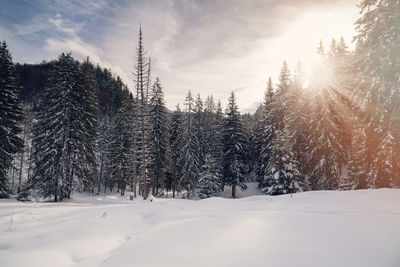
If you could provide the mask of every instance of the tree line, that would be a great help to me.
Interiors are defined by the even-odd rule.
[[[121,80],[93,65],[89,59],[79,63],[68,53],[60,55],[48,72],[43,90],[33,97],[20,84],[21,77],[16,76],[19,65],[14,65],[6,43],[1,43],[0,50],[1,69],[0,106],[0,197],[7,197],[11,194],[18,194],[19,199],[50,199],[57,201],[70,197],[74,191],[97,193],[116,190],[123,195],[129,190],[134,197],[162,196],[171,191],[174,198],[179,193],[185,198],[220,196],[226,186],[232,187],[232,197],[236,196],[237,188],[246,190],[246,182],[258,182],[258,187],[267,194],[275,195],[312,190],[344,190],[400,186],[400,132],[399,87],[400,61],[398,56],[400,31],[399,14],[400,7],[396,1],[367,1],[360,3],[362,17],[357,21],[356,45],[354,51],[348,48],[344,39],[333,40],[327,49],[321,42],[317,50],[320,61],[307,80],[300,63],[292,72],[284,61],[277,84],[268,79],[263,101],[254,114],[240,114],[233,91],[225,108],[210,95],[204,99],[188,91],[182,109],[178,104],[173,112],[166,109],[161,79],[152,77],[150,58],[146,57],[141,29],[139,33],[134,74],[135,89],[131,93]],[[115,88],[106,99],[100,87]],[[34,100],[30,105],[22,104],[24,96]]]

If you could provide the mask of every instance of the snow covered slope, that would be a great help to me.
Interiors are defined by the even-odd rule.
[[[229,199],[215,198],[198,201],[185,200],[157,199],[153,202],[136,201],[132,202],[122,199],[107,197],[98,198],[78,196],[70,203],[22,203],[10,200],[0,200],[0,267],[15,266],[111,266],[117,267],[132,266],[334,266],[357,266],[400,267],[400,190],[392,189],[377,190],[345,192],[312,192],[274,197],[256,196],[233,200]]]

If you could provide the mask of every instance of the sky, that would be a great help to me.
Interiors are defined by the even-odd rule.
[[[99,63],[102,67],[110,68],[115,75],[119,75],[133,92],[132,72],[135,64],[135,48],[137,44],[139,26],[142,26],[145,50],[152,61],[152,76],[160,78],[163,87],[168,108],[173,109],[177,103],[182,104],[188,90],[195,94],[199,93],[203,99],[210,94],[224,103],[232,90],[236,94],[241,112],[253,112],[262,100],[267,81],[270,75],[276,84],[283,60],[287,61],[292,70],[300,60],[307,73],[317,58],[316,49],[321,39],[327,47],[333,38],[344,37],[350,47],[352,38],[355,34],[354,23],[359,16],[358,0],[184,0],[116,0],[112,1],[102,0],[25,0],[0,0],[0,39],[4,39],[8,42],[14,61],[21,63],[39,63],[45,60],[56,59],[61,52],[71,52],[78,60],[89,56],[94,63]]]

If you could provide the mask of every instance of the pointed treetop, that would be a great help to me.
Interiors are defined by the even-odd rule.
[[[317,49],[317,54],[322,57],[325,55],[323,44],[322,40],[320,40],[319,45]]]
[[[284,61],[281,70],[279,78],[279,84],[277,85],[278,89],[278,92],[282,94],[286,93],[289,89],[290,83],[290,71],[289,69],[286,61]]]

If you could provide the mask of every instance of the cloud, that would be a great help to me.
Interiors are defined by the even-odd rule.
[[[77,58],[91,57],[93,61],[113,70],[133,89],[131,72],[134,68],[138,28],[141,23],[144,34],[144,43],[148,56],[152,58],[153,68],[153,76],[159,76],[162,81],[168,107],[173,108],[177,102],[183,101],[187,91],[198,92],[204,97],[212,93],[216,99],[226,100],[231,90],[237,94],[239,105],[243,111],[254,110],[262,97],[268,76],[277,77],[282,61],[286,59],[292,67],[300,58],[307,66],[311,63],[319,38],[328,39],[344,33],[345,37],[351,36],[353,29],[352,25],[357,15],[355,4],[359,0],[251,0],[247,1],[237,0],[176,0],[130,1],[126,0],[110,1],[105,0],[69,1],[32,0],[31,5],[37,9],[23,21],[2,23],[9,30],[17,32],[11,38],[21,43],[16,50],[17,58],[25,61],[34,59],[39,60],[53,58],[63,51],[72,51]],[[9,9],[5,14],[12,14]]]
[[[50,38],[46,39],[45,51],[50,54],[54,57],[56,57],[63,52],[72,52],[73,56],[81,60],[87,57],[89,57],[92,62],[97,63],[103,67],[108,68],[112,70],[114,74],[119,75],[124,81],[129,80],[128,76],[122,68],[104,59],[102,54],[106,53],[94,45],[92,45],[84,41],[79,37],[78,32],[81,27],[80,25],[72,24],[74,23],[64,21],[61,15],[57,15],[56,19],[50,18],[49,22],[56,26],[59,31],[67,34],[67,36],[63,38]]]

